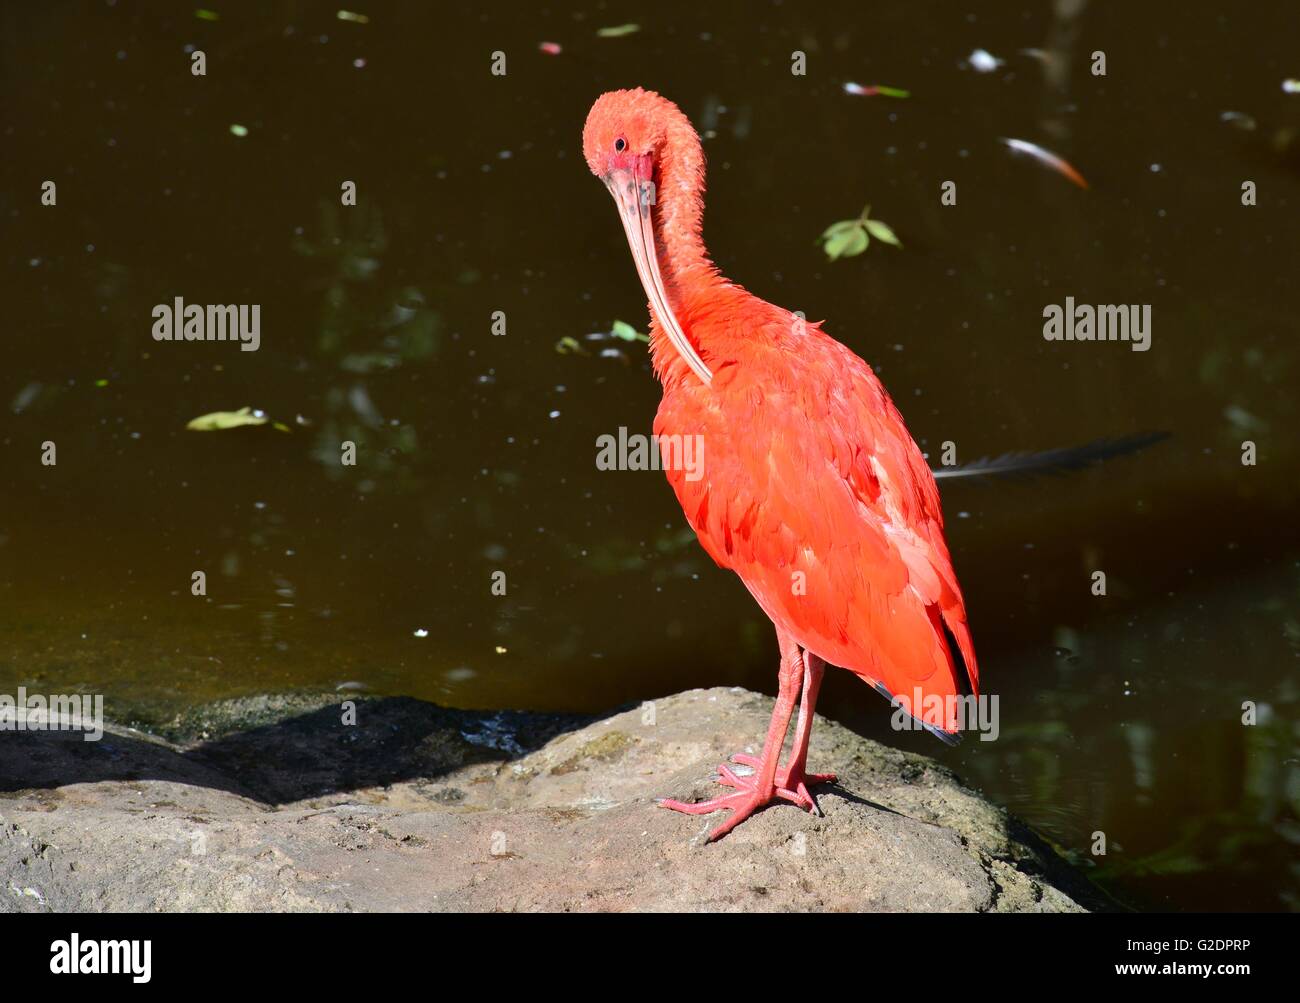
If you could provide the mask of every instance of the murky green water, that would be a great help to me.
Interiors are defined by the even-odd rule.
[[[711,174],[705,237],[724,271],[758,295],[818,319],[877,367],[925,449],[955,441],[960,459],[1159,428],[1174,436],[1141,456],[1068,478],[945,488],[950,542],[968,600],[986,686],[1000,696],[1002,737],[949,751],[927,737],[890,732],[887,705],[847,673],[832,673],[820,708],[873,736],[942,758],[1091,867],[1121,899],[1139,908],[1296,909],[1300,904],[1300,824],[1296,394],[1300,99],[1281,84],[1300,75],[1295,8],[1278,3],[1212,15],[1184,5],[1008,5],[975,14],[944,4],[602,5],[583,12],[477,5],[359,5],[369,24],[337,20],[335,4],[212,5],[217,21],[120,4],[7,6],[1,14],[5,334],[1,398],[0,690],[104,692],[111,713],[150,719],[217,696],[352,683],[460,706],[595,710],[696,685],[775,686],[773,632],[741,585],[697,548],[660,473],[597,471],[594,440],[621,427],[647,432],[659,397],[641,345],[583,339],[621,319],[645,328],[645,304],[608,196],[583,165],[578,139],[587,108],[602,90],[641,83],[677,100],[705,134]],[[1044,342],[1041,311],[1065,298],[1152,305],[1153,347]],[[153,342],[151,308],[179,296],[192,303],[260,303],[262,347]],[[905,243],[829,265],[813,241],[824,228],[869,204]],[[249,405],[292,427],[186,432],[190,418]],[[1066,157],[1091,183],[1088,191],[999,144],[999,136],[1033,141]],[[848,96],[846,82],[907,88],[909,99]],[[962,64],[977,47],[1007,62],[984,75]],[[639,33],[600,39],[597,28],[638,22]],[[357,467],[339,466],[342,439],[358,443]],[[189,46],[205,51],[207,76],[191,76]],[[359,206],[340,206],[342,181],[357,182]],[[579,338],[590,355],[557,353],[562,337]],[[1107,571],[1108,596],[1090,594],[1092,570]],[[206,570],[208,597],[190,595],[191,573]],[[39,204],[43,180],[57,182],[57,207]],[[957,182],[958,205],[940,206],[942,181]],[[1242,440],[1258,443],[1258,465],[1241,465]],[[807,76],[790,74],[792,50],[807,52]],[[1257,183],[1258,206],[1241,206],[1242,181]],[[1241,725],[1243,700],[1259,706],[1259,725]],[[1106,52],[1106,77],[1088,73],[1096,49]],[[42,442],[57,443],[57,466],[41,465]],[[495,50],[507,54],[506,76],[489,74]],[[493,311],[505,311],[508,334],[492,336]],[[1059,53],[1048,72],[1031,48]]]

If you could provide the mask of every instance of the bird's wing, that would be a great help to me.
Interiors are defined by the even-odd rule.
[[[723,372],[708,391],[667,395],[656,422],[656,434],[699,433],[703,444],[703,475],[692,482],[682,470],[668,470],[669,479],[700,542],[720,565],[735,570],[773,621],[810,650],[909,701],[914,717],[948,732],[956,727],[952,701],[930,701],[964,692],[944,629],[953,636],[969,671],[970,689],[977,691],[977,670],[962,600],[943,537],[938,493],[927,465],[877,379],[864,362],[830,339],[813,332],[815,349]]]

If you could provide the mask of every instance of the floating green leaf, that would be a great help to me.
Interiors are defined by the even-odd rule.
[[[890,226],[871,217],[869,204],[858,218],[839,221],[830,225],[818,239],[830,261],[862,254],[868,247],[872,237],[897,247],[903,246]]]
[[[850,257],[862,253],[869,246],[869,239],[867,233],[859,224],[850,228],[839,232],[824,241],[824,249],[829,259],[833,261],[841,257]]]
[[[248,129],[244,126],[240,124],[232,124],[229,128],[232,135],[242,138],[248,136]]]
[[[613,341],[649,343],[649,335],[638,331],[629,323],[615,319],[609,331],[593,332],[584,336],[582,340],[567,336],[556,342],[555,349],[557,353],[593,356],[588,346],[604,344]],[[603,358],[616,358],[626,364],[627,360],[622,349],[614,347],[601,348],[598,355]]]
[[[837,222],[828,227],[824,232],[821,239],[825,240],[834,237],[843,235],[845,233],[860,229],[862,224],[861,219],[851,219]]]
[[[640,24],[630,23],[617,26],[601,28],[597,32],[598,37],[605,38],[612,38],[621,37],[636,33],[640,31]]]
[[[632,342],[639,341],[648,343],[649,339],[648,335],[638,332],[632,325],[620,320],[614,320],[610,334],[615,337],[628,342]]]
[[[865,219],[863,222],[870,235],[876,239],[895,246],[902,247],[901,243],[890,227],[881,221],[872,219]]]
[[[336,15],[337,19],[362,24],[370,23],[367,15],[357,13],[345,10],[337,10]]]
[[[214,11],[200,8],[195,10],[195,15],[198,19],[215,22],[219,19],[219,14]]]
[[[245,426],[265,425],[270,419],[261,411],[256,412],[250,407],[243,407],[236,412],[224,411],[214,412],[199,416],[187,423],[186,428],[190,430],[204,431],[221,430]]]

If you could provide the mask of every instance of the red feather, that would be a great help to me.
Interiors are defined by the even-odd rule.
[[[978,672],[964,605],[943,535],[943,519],[934,477],[879,380],[865,362],[819,329],[732,286],[726,297],[735,301],[726,313],[683,318],[716,376],[708,388],[692,378],[668,381],[653,429],[658,436],[700,435],[703,446],[702,478],[692,481],[680,467],[666,472],[690,525],[717,564],[736,571],[770,618],[810,651],[904,698],[951,697],[964,691],[942,625],[952,632],[969,675],[970,690],[978,694]],[[957,728],[952,701],[945,701],[946,715],[931,701],[920,704],[918,718],[947,732]],[[652,324],[652,343],[665,340],[656,319]]]

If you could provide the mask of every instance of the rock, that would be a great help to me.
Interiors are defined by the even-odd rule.
[[[949,771],[929,759],[883,747],[822,719],[813,731],[811,763],[839,774],[839,783],[815,789],[824,818],[784,804],[764,810],[715,845],[702,838],[723,816],[692,817],[655,808],[655,797],[705,798],[720,790],[708,778],[728,754],[754,747],[766,730],[772,699],[738,689],[692,690],[596,721],[553,715],[453,711],[409,699],[356,699],[356,725],[345,725],[338,695],[230,701],[174,721],[167,740],[112,726],[97,744],[66,733],[0,733],[0,911],[87,910],[519,910],[719,910],[1072,911],[1107,906],[1100,894],[1024,826],[962,786]]]

